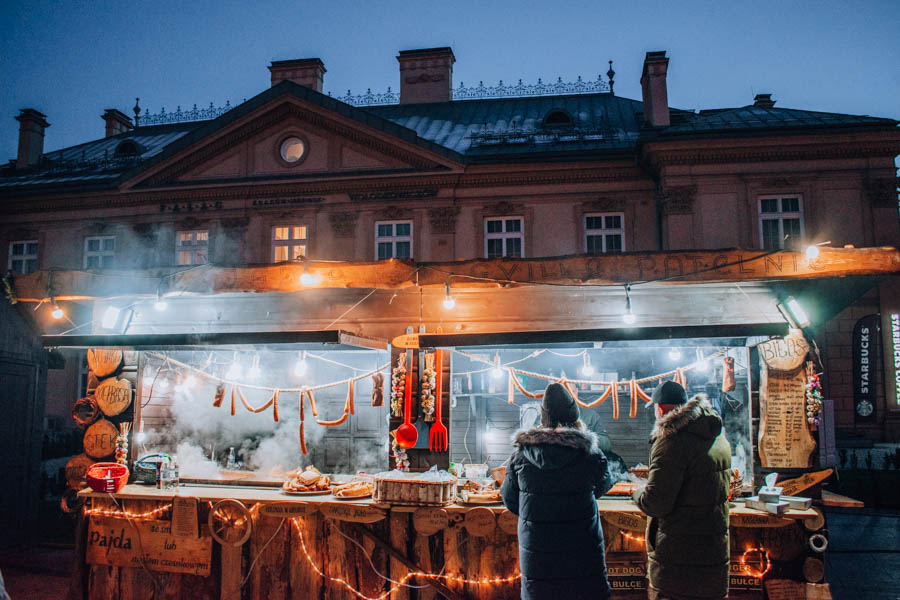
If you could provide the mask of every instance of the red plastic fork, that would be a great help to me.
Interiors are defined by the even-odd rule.
[[[437,348],[435,361],[436,365],[435,393],[436,419],[430,430],[429,447],[430,451],[447,451],[448,447],[448,431],[441,419],[442,414],[441,407],[442,376],[443,370],[442,363],[443,351]]]

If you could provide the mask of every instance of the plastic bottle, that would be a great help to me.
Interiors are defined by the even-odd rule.
[[[236,458],[235,451],[234,447],[230,447],[226,464],[226,470],[232,470],[236,469]]]

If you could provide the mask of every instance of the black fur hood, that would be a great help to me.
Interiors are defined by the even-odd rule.
[[[685,430],[702,437],[712,439],[719,435],[722,430],[722,423],[720,418],[708,401],[706,395],[698,394],[685,404],[667,414],[657,421],[651,434],[651,440],[662,439],[672,436],[680,431]]]
[[[539,428],[518,431],[513,438],[513,442],[519,453],[538,468],[547,469],[560,468],[578,457],[590,454],[596,454],[600,452],[597,436],[593,432],[574,428]]]

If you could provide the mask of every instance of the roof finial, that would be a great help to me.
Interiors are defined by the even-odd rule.
[[[609,69],[607,73],[608,78],[609,82],[609,86],[610,94],[614,94],[614,80],[615,72],[612,67],[613,60],[609,60]]]
[[[139,117],[141,110],[140,106],[139,105],[139,98],[136,98],[136,103],[134,107],[133,106],[133,110],[135,117],[135,127],[136,129],[139,125]]]

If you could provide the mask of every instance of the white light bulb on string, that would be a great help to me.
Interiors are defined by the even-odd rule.
[[[820,252],[818,246],[814,245],[809,245],[805,251],[805,255],[808,260],[813,260],[819,257]]]
[[[254,357],[252,365],[248,372],[249,379],[255,380],[261,376],[261,370],[259,366],[259,362],[260,358],[257,353]]]
[[[500,361],[499,352],[495,355],[493,365],[490,370],[490,374],[492,378],[498,379],[502,376],[504,371],[500,365]]]
[[[450,286],[449,282],[445,284],[445,297],[443,301],[443,305],[447,310],[454,308],[455,304],[455,299],[451,296],[450,291]]]
[[[589,355],[587,351],[585,351],[584,356],[584,363],[581,369],[581,375],[588,377],[594,374],[594,368],[591,363]]]
[[[675,361],[681,359],[682,355],[681,351],[677,348],[672,348],[674,349],[669,350],[668,355],[669,359]]]
[[[63,310],[57,305],[54,304],[53,311],[51,312],[51,316],[55,319],[59,319],[63,318],[64,314]]]
[[[297,362],[295,366],[294,373],[297,377],[302,377],[306,375],[308,368],[305,351],[299,353]]]
[[[226,377],[230,380],[234,381],[240,378],[242,373],[242,370],[238,362],[237,351],[233,355],[233,359],[231,365],[226,373]]]
[[[310,273],[309,268],[305,264],[303,272],[300,277],[300,281],[301,285],[306,286],[315,285],[319,280],[319,276]]]

